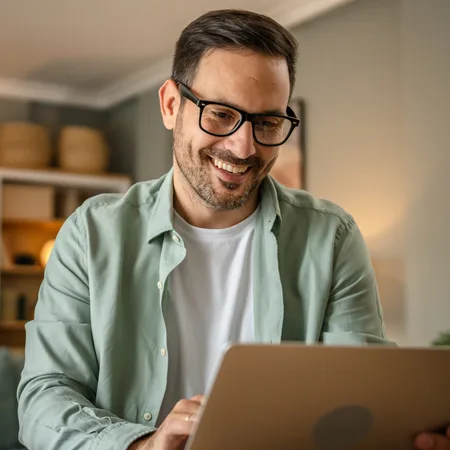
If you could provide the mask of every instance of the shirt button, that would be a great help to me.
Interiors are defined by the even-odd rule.
[[[152,414],[147,412],[143,415],[144,420],[149,421],[152,419]]]
[[[180,241],[180,238],[176,235],[174,234],[172,237],[173,241],[177,243],[181,242]]]
[[[160,281],[158,281],[157,286],[159,290],[162,290],[163,288],[163,283]]]
[[[166,356],[166,351],[163,347],[160,352],[162,356]]]

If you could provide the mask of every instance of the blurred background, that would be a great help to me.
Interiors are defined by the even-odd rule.
[[[2,244],[0,343],[20,348],[24,339],[23,323],[32,317],[38,289],[52,241],[64,219],[86,198],[98,192],[123,192],[134,182],[159,177],[172,166],[172,135],[162,126],[157,93],[160,85],[169,75],[174,44],[183,27],[200,14],[212,9],[238,7],[268,14],[290,29],[299,41],[298,76],[293,99],[301,101],[303,122],[301,142],[303,187],[319,197],[330,199],[349,211],[360,225],[370,250],[379,283],[388,336],[402,345],[430,345],[440,333],[450,330],[450,173],[450,0],[434,0],[170,0],[162,2],[143,0],[80,0],[76,2],[0,0],[0,168]]]

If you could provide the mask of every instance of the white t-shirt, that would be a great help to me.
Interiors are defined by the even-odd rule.
[[[185,260],[171,273],[169,287],[170,300],[164,309],[164,313],[167,330],[169,365],[167,387],[157,423],[158,426],[173,408],[178,400],[201,394],[205,394],[214,376],[226,345],[232,342],[251,342],[255,340],[253,306],[252,242],[258,210],[242,222],[232,227],[224,229],[203,229],[191,226],[174,212],[174,227],[183,240],[187,251]]]

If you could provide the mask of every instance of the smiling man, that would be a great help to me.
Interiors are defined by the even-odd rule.
[[[362,237],[352,217],[338,207],[302,191],[285,189],[268,175],[282,145],[299,122],[287,105],[294,87],[297,44],[291,34],[270,18],[244,11],[216,11],[204,15],[186,27],[176,46],[172,77],[160,88],[160,103],[164,125],[173,132],[174,168],[159,180],[135,184],[124,196],[104,195],[89,200],[65,222],[48,263],[34,318],[27,326],[26,362],[19,390],[20,439],[30,450],[109,449],[173,450],[183,448],[225,346],[229,342],[280,342],[284,340],[312,343],[359,344],[384,342],[382,315],[372,266]]]

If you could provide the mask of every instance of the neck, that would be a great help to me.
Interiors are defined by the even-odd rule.
[[[199,228],[220,229],[228,228],[241,222],[251,215],[256,209],[258,205],[258,189],[254,191],[246,204],[240,208],[233,210],[227,210],[225,211],[216,209],[209,206],[200,198],[188,183],[177,168],[175,168],[173,181],[174,193],[173,203],[175,211],[187,222],[191,225]]]

